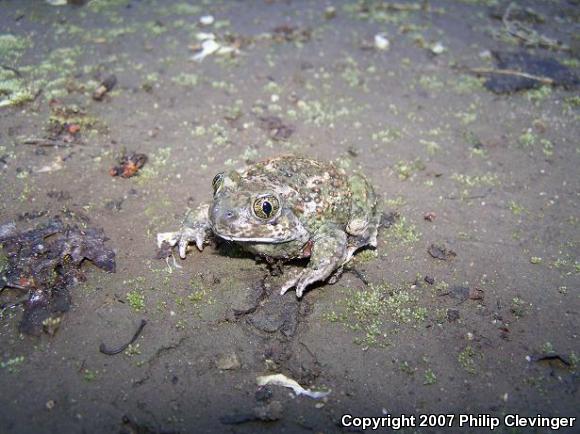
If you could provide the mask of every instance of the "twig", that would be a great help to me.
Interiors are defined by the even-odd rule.
[[[0,67],[4,69],[12,72],[19,78],[23,77],[22,76],[21,72],[17,69],[15,68],[4,64],[0,64]]]
[[[110,349],[102,342],[98,350],[102,353],[108,355],[115,355],[120,353],[124,351],[127,347],[135,342],[141,333],[147,322],[145,319],[142,319],[140,324],[137,330],[132,338],[129,342],[118,347],[113,349]]]
[[[553,49],[565,51],[569,51],[570,47],[557,40],[553,39],[541,34],[529,27],[518,21],[510,21],[509,16],[516,5],[513,1],[506,9],[502,17],[502,21],[505,29],[508,34],[523,41],[526,44],[530,46],[542,46]]]
[[[509,69],[480,68],[467,68],[467,71],[477,74],[498,74],[505,75],[516,76],[533,80],[538,81],[544,84],[552,85],[554,84],[554,80],[550,78],[542,76],[538,76],[531,74],[515,70]]]
[[[28,297],[21,299],[14,302],[11,302],[0,305],[0,314],[2,314],[5,310],[10,309],[17,306],[24,304],[28,299]]]
[[[502,17],[502,21],[507,30],[509,31],[511,23],[509,20],[509,16],[511,13],[515,5],[513,2],[509,4],[504,13]]]
[[[19,289],[22,290],[26,290],[30,289],[30,288],[22,286],[18,284],[5,281],[4,284],[4,285],[0,290],[1,293],[5,288]]]
[[[33,102],[37,100],[42,93],[43,92],[43,88],[39,88],[35,93],[33,97]]]
[[[63,141],[50,138],[29,138],[20,142],[20,144],[29,145],[33,145],[47,147],[67,147],[71,146],[71,144]]]
[[[444,198],[448,200],[459,200],[459,199],[463,200],[467,200],[480,199],[484,198],[488,196],[488,194],[481,194],[481,195],[461,196],[445,196]]]
[[[369,282],[364,275],[364,274],[357,269],[355,268],[347,268],[345,271],[354,275],[363,282],[365,286],[369,286],[370,283]]]

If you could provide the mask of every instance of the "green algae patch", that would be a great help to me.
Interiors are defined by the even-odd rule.
[[[16,74],[16,72],[10,70],[0,69],[0,108],[3,107],[20,105],[34,100],[36,92],[32,88],[27,85],[25,81]]]
[[[190,15],[196,15],[202,13],[202,7],[198,5],[194,5],[184,2],[180,2],[182,3],[178,3],[165,7],[159,8],[158,10],[159,14],[166,16],[167,15],[177,15],[181,16]]]
[[[329,321],[339,323],[359,335],[353,341],[364,348],[373,347],[386,347],[389,343],[388,339],[391,333],[395,333],[398,327],[407,326],[416,326],[426,321],[428,316],[427,308],[419,305],[419,296],[410,290],[399,287],[392,287],[388,284],[384,283],[380,285],[371,285],[364,290],[354,289],[349,290],[346,298],[339,301],[337,305],[337,310],[325,314],[324,318]]]
[[[126,7],[130,2],[127,0],[91,0],[86,7],[93,12],[98,13],[106,12],[114,9],[118,9],[122,7]]]
[[[378,258],[378,253],[376,249],[372,249],[368,248],[370,249],[365,249],[358,252],[356,254],[353,259],[358,263],[364,263],[372,261]]]
[[[417,229],[415,225],[408,222],[405,217],[402,217],[392,225],[386,233],[386,236],[390,243],[394,243],[399,245],[403,245],[412,244],[420,240],[421,234]]]
[[[462,75],[456,78],[455,78],[449,83],[454,91],[459,94],[470,94],[479,91],[483,91],[484,89],[483,82],[484,84],[484,79],[470,75]]]
[[[68,125],[74,124],[80,126],[82,130],[87,131],[91,130],[102,131],[106,131],[106,126],[97,118],[88,114],[84,108],[75,104],[70,104],[68,105],[56,105],[51,108],[51,114],[49,118],[49,128],[52,129],[58,130]]]
[[[40,62],[14,68],[3,65],[0,69],[0,107],[19,105],[34,100],[42,89],[43,95],[46,99],[65,96],[70,93],[72,78],[78,70],[78,59],[82,52],[81,47],[63,47],[54,50]],[[21,47],[25,42],[21,42],[15,47]],[[13,48],[12,52],[20,52],[17,48]],[[82,86],[75,87],[82,90]],[[10,55],[6,58],[10,60]]]
[[[451,179],[464,186],[469,188],[487,186],[493,186],[499,184],[499,180],[497,175],[489,172],[481,175],[471,175],[455,173],[451,176]]]
[[[21,70],[13,67],[23,54],[31,45],[30,40],[24,37],[21,37],[10,34],[0,34],[0,57],[2,65],[0,65],[0,108],[9,106],[18,105],[34,100],[36,92],[23,78]]]
[[[3,63],[13,63],[18,60],[32,44],[28,38],[16,36],[12,34],[0,34],[0,57]]]
[[[127,293],[126,297],[128,303],[132,309],[138,312],[143,310],[145,307],[145,296],[140,291],[136,290],[132,290]]]
[[[171,79],[173,82],[181,86],[188,87],[196,87],[199,82],[199,77],[197,74],[189,73],[180,73]]]
[[[400,160],[395,164],[394,169],[399,179],[403,181],[411,178],[420,171],[425,170],[425,164],[419,159],[411,161]]]
[[[386,128],[386,129],[373,133],[371,137],[374,142],[380,142],[384,144],[389,144],[401,138],[402,134],[400,130],[395,128]]]
[[[482,356],[472,348],[474,347],[467,345],[464,350],[459,353],[457,357],[458,362],[462,368],[466,371],[471,374],[475,374],[477,371],[476,358]]]
[[[19,356],[0,362],[0,368],[9,372],[10,373],[18,373],[21,365],[23,364],[25,360],[24,356]]]
[[[171,147],[164,147],[159,149],[149,156],[148,164],[143,167],[139,174],[137,181],[139,184],[143,184],[153,179],[159,178],[166,167],[169,163],[169,159],[171,154]]]
[[[296,109],[288,110],[287,115],[291,120],[302,119],[305,123],[315,125],[320,127],[324,126],[334,128],[334,123],[342,118],[358,114],[362,110],[349,100],[342,98],[334,103],[327,100],[323,101],[317,100],[299,100],[296,104]]]
[[[426,385],[433,385],[437,383],[437,377],[433,370],[430,368],[424,372],[424,379],[423,384]]]

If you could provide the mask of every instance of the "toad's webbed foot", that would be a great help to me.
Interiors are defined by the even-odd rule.
[[[176,232],[157,233],[157,243],[159,247],[165,242],[172,246],[178,245],[180,258],[185,258],[188,244],[194,242],[199,250],[203,250],[204,243],[207,241],[212,232],[208,217],[209,209],[209,203],[204,203],[195,209],[188,211],[183,222],[180,230]]]

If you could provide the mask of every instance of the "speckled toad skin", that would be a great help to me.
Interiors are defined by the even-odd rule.
[[[240,172],[233,171],[216,175],[212,183],[214,191],[213,200],[188,213],[180,230],[176,232],[158,234],[158,245],[167,242],[172,246],[178,245],[180,256],[185,259],[187,245],[193,241],[200,251],[212,235],[236,242],[246,250],[268,258],[285,259],[310,257],[308,266],[285,283],[281,289],[281,295],[295,286],[297,297],[301,297],[306,287],[316,282],[325,280],[349,261],[356,250],[367,245],[375,247],[377,242],[378,214],[375,194],[372,187],[364,177],[357,174],[349,176],[332,164],[291,156],[284,156],[257,163]]]

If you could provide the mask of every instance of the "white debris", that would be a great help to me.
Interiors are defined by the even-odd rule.
[[[35,170],[36,173],[43,173],[52,172],[60,170],[64,168],[64,160],[61,156],[57,156],[53,162],[50,165],[46,165],[42,167]]]
[[[45,0],[45,2],[53,6],[59,6],[66,5],[68,2],[68,0]]]
[[[158,233],[157,236],[157,242],[158,248],[161,248],[162,244],[166,241],[169,245],[174,246],[179,238],[179,232],[166,232],[164,233]]]
[[[438,55],[443,53],[448,50],[447,49],[440,41],[438,41],[431,46],[430,49],[433,54]]]
[[[215,18],[211,15],[206,15],[201,17],[200,17],[199,21],[201,25],[206,26],[212,25],[215,21]]]
[[[374,45],[376,49],[381,50],[388,50],[390,47],[390,42],[384,33],[379,33],[374,36]]]
[[[201,50],[191,57],[192,60],[199,62],[203,61],[207,56],[214,54],[219,55],[223,55],[231,53],[238,53],[239,50],[235,47],[223,45],[216,41],[216,36],[212,33],[208,33],[200,32],[196,34],[196,39],[201,40]]]
[[[492,58],[492,54],[490,50],[489,49],[485,49],[485,50],[480,51],[479,56],[481,59],[488,60]]]
[[[221,47],[214,39],[208,39],[202,42],[202,49],[192,57],[192,60],[200,62],[204,60],[204,58],[208,56],[217,52]]]
[[[241,367],[241,363],[236,353],[232,352],[233,353],[226,354],[219,357],[216,362],[216,367],[220,370],[236,370]]]
[[[325,397],[329,395],[332,390],[329,390],[324,392],[320,391],[312,391],[308,389],[304,389],[301,385],[294,380],[289,378],[282,374],[274,374],[272,375],[260,376],[256,379],[258,386],[275,385],[284,387],[291,388],[297,396],[304,395],[314,399],[320,399]]]
[[[215,35],[214,33],[202,32],[198,32],[195,36],[196,39],[200,41],[203,41],[211,39],[211,40],[215,40]]]

